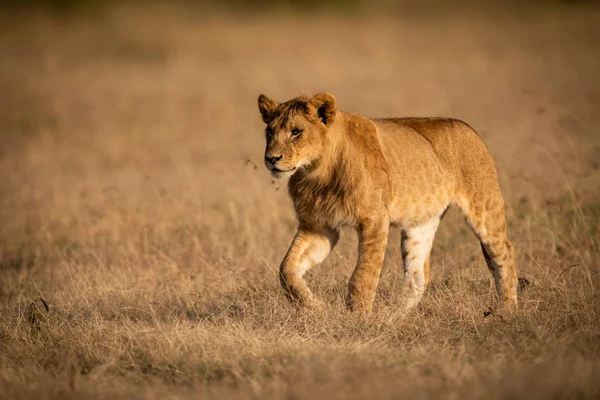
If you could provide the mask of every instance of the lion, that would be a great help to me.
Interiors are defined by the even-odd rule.
[[[390,225],[401,228],[401,245],[404,268],[403,307],[408,311],[418,304],[429,282],[429,257],[435,233],[446,210],[454,203],[460,208],[468,224],[480,242],[484,257],[494,280],[500,308],[514,311],[517,305],[517,279],[514,257],[514,248],[507,231],[504,200],[499,185],[495,161],[480,136],[467,124],[457,119],[432,117],[422,118],[371,118],[339,110],[334,95],[320,92],[311,98],[303,96],[281,103],[261,94],[258,98],[259,111],[266,126],[265,165],[274,178],[289,178],[288,189],[298,220],[297,232],[280,266],[280,282],[288,298],[298,304],[310,307],[320,307],[323,303],[313,295],[302,276],[312,267],[323,262],[337,242],[341,227],[354,227],[359,237],[359,253],[356,266],[348,284],[346,307],[353,312],[371,313],[384,257]]]

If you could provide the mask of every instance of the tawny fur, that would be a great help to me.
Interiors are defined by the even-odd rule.
[[[335,98],[330,94],[321,93],[311,98],[299,97],[280,104],[264,95],[258,98],[259,109],[267,128],[266,164],[274,177],[290,177],[288,188],[299,222],[298,231],[281,265],[280,273],[281,283],[290,299],[307,306],[320,305],[303,279],[304,272],[325,259],[338,240],[340,227],[353,226],[359,234],[359,254],[357,264],[348,286],[347,305],[349,309],[367,313],[371,312],[387,243],[389,225],[396,225],[402,228],[402,252],[404,264],[404,307],[409,310],[419,302],[429,280],[429,256],[434,236],[444,211],[452,204],[458,205],[481,243],[486,262],[493,276],[501,305],[509,310],[515,310],[517,303],[516,289],[517,285],[513,246],[507,234],[504,202],[499,186],[494,160],[479,135],[463,121],[445,118],[394,118],[374,119],[338,110]]]

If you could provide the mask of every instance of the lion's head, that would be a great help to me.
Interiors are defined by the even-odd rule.
[[[272,99],[262,94],[258,97],[258,105],[263,120],[266,124],[266,139],[265,164],[274,178],[281,178],[291,176],[300,168],[308,166],[317,160],[327,142],[327,132],[337,113],[337,103],[332,94],[320,93],[311,98],[305,97],[298,97],[283,103],[279,103]]]

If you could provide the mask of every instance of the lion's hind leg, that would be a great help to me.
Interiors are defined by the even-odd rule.
[[[497,187],[496,196],[489,196],[481,195],[476,197],[468,204],[460,204],[461,208],[469,225],[480,241],[482,250],[487,266],[492,274],[501,306],[511,311],[515,310],[517,305],[517,287],[518,283],[516,271],[513,245],[508,235],[505,217],[504,203]]]
[[[404,296],[403,305],[407,311],[417,305],[423,294],[429,281],[429,257],[434,237],[440,222],[440,217],[435,217],[420,225],[409,229],[402,230],[402,254],[404,266]]]

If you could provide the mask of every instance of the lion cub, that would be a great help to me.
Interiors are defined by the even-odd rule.
[[[404,263],[404,307],[409,310],[419,302],[429,281],[429,258],[434,236],[445,210],[452,204],[457,204],[464,214],[469,225],[480,241],[485,259],[494,279],[501,306],[513,311],[517,304],[517,282],[513,246],[507,234],[504,200],[500,190],[494,160],[479,135],[463,121],[445,118],[388,118],[374,119],[338,110],[334,95],[321,93],[311,98],[298,97],[281,104],[262,94],[258,99],[259,109],[266,126],[265,164],[274,178],[290,177],[288,187],[299,222],[297,233],[280,267],[280,281],[289,298],[307,307],[322,304],[314,296],[303,278],[304,273],[325,259],[338,240],[340,227],[351,226],[357,230],[359,237],[359,254],[357,264],[348,286],[347,306],[350,310],[371,313],[387,242],[389,226],[393,224],[402,228],[402,255]]]

